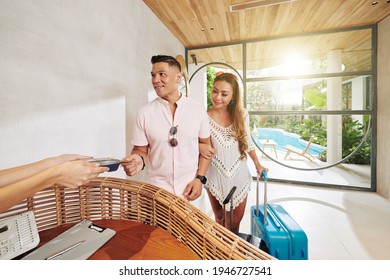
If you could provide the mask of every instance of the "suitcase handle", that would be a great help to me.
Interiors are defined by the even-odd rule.
[[[230,230],[232,230],[233,212],[233,195],[237,188],[238,187],[234,186],[232,188],[226,197],[223,202],[223,217],[222,224],[225,228],[226,218],[226,205],[229,201],[230,199]]]
[[[267,184],[268,178],[267,174],[263,169],[262,174],[264,181],[264,225],[268,224],[267,223]],[[258,210],[259,204],[259,178],[260,178],[259,174],[257,174],[257,178],[256,193],[256,216],[259,216],[259,208]]]
[[[224,205],[227,204],[232,197],[237,187],[235,186],[233,186],[229,193],[226,197],[224,201],[223,202]]]

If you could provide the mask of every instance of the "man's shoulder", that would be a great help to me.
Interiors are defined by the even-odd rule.
[[[141,106],[139,110],[141,112],[150,110],[154,110],[158,103],[158,98],[156,98],[147,103]]]

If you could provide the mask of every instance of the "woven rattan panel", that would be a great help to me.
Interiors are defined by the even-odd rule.
[[[157,187],[140,182],[124,179],[100,177],[76,189],[71,189],[58,186],[38,193],[34,196],[13,207],[6,212],[0,214],[0,219],[30,210],[34,211],[39,231],[53,228],[63,224],[78,222],[84,219],[92,220],[111,219],[131,220],[158,227],[168,232],[183,243],[201,258],[218,260],[231,259],[273,259],[273,257],[258,249],[215,222],[195,207],[186,201]]]

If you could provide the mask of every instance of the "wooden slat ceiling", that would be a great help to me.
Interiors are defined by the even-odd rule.
[[[283,3],[231,12],[229,7],[232,5],[253,2],[269,3],[278,0],[262,0],[256,1],[234,0],[143,0],[147,5],[186,48],[190,49],[188,62],[191,63],[191,54],[195,54],[198,63],[206,63],[212,61],[218,61],[230,64],[238,67],[242,66],[242,52],[241,47],[233,46],[225,46],[210,48],[206,50],[190,50],[199,47],[261,39],[337,29],[363,26],[378,23],[390,14],[390,0],[379,0],[377,4],[373,5],[371,0],[298,0]],[[331,49],[342,49],[345,53],[343,59],[348,59],[356,60],[356,55],[370,57],[371,35],[364,30],[358,30],[344,36],[337,35],[313,36],[305,39],[298,37],[292,40],[283,39],[276,41],[265,41],[261,43],[249,44],[247,52],[248,62],[248,67],[260,67],[261,62],[265,65],[272,65],[274,60],[282,59],[282,53],[286,54],[296,49],[307,48],[303,51],[309,56],[323,56]],[[369,59],[366,65],[350,65],[351,69],[367,70],[370,66]],[[251,59],[259,57],[270,59],[259,61],[254,59],[251,66]]]

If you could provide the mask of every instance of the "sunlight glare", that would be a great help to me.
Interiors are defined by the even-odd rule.
[[[305,73],[307,69],[307,63],[303,58],[303,57],[298,54],[294,54],[287,57],[281,67],[282,71],[281,69],[283,75],[300,75]]]

